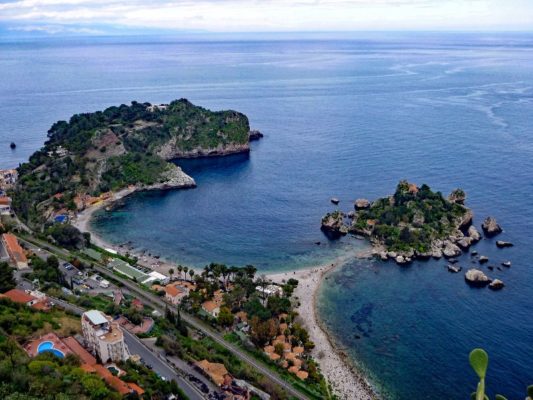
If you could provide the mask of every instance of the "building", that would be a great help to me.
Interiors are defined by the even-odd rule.
[[[12,210],[11,207],[11,203],[12,201],[10,197],[6,196],[0,196],[0,215],[10,215]]]
[[[142,396],[144,390],[134,383],[125,382],[118,377],[113,375],[108,368],[112,366],[106,367],[97,363],[97,360],[88,352],[80,344],[74,337],[59,338],[55,333],[51,332],[28,343],[23,347],[30,357],[34,357],[43,352],[53,352],[58,358],[63,358],[70,354],[74,354],[79,357],[81,364],[81,369],[88,373],[94,373],[100,376],[110,386],[122,395],[125,396],[136,392],[138,396]]]
[[[97,310],[91,310],[83,313],[81,320],[83,336],[89,349],[95,354],[99,356],[100,360],[105,363],[111,360],[116,362],[120,361],[124,361],[128,359],[130,355],[127,347],[124,342],[124,337],[118,323],[112,321],[112,319],[101,312]]]
[[[187,288],[181,286],[175,285],[170,284],[170,285],[165,286],[164,290],[165,292],[165,299],[169,302],[174,305],[181,303],[182,299],[188,295],[189,291]]]
[[[1,243],[10,259],[13,264],[19,269],[23,269],[28,268],[28,261],[23,250],[19,244],[17,238],[11,234],[7,233],[2,235]]]
[[[49,300],[44,293],[36,291],[32,291],[26,292],[22,290],[18,289],[12,289],[0,295],[1,298],[7,298],[16,303],[24,304],[37,310],[44,311],[50,310],[52,306]]]
[[[7,170],[0,170],[0,189],[9,189],[13,187],[16,182],[18,177],[18,172],[14,169],[9,169]]]
[[[264,298],[266,298],[272,296],[281,296],[283,293],[281,286],[271,284],[264,287],[262,286],[258,286],[256,287],[256,291]]]
[[[146,279],[142,281],[143,284],[148,285],[151,283],[159,282],[161,285],[165,285],[169,283],[169,277],[160,273],[156,271],[151,271]]]
[[[202,309],[208,314],[215,318],[217,318],[219,313],[220,313],[220,306],[216,303],[213,301],[207,301],[202,304]]]

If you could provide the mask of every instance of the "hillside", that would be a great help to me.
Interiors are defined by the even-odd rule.
[[[174,164],[167,162],[173,159],[206,156],[216,156],[249,151],[250,130],[247,116],[235,111],[224,111],[214,112],[194,105],[184,98],[165,105],[154,106],[149,103],[132,102],[129,106],[123,105],[92,113],[78,114],[71,117],[69,121],[58,121],[49,130],[48,139],[42,149],[34,153],[27,162],[18,168],[19,180],[13,192],[13,205],[19,216],[30,222],[41,222],[53,216],[54,212],[63,208],[70,210],[78,209],[83,199],[95,198],[111,191],[117,191],[131,185],[146,189],[195,186],[195,182]]]

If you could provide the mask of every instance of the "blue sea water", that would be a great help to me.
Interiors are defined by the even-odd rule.
[[[482,345],[492,356],[487,386],[516,400],[524,397],[525,386],[533,382],[533,277],[530,232],[533,219],[533,107],[533,35],[524,34],[402,34],[388,33],[329,39],[201,41],[184,41],[171,38],[83,39],[0,44],[0,110],[2,117],[0,139],[0,168],[19,164],[40,147],[52,122],[76,114],[134,100],[164,103],[181,96],[211,109],[236,109],[248,115],[252,126],[265,134],[265,139],[253,144],[251,155],[207,160],[177,161],[199,184],[195,190],[134,195],[116,212],[100,214],[92,225],[97,232],[116,244],[131,241],[134,246],[189,265],[202,265],[211,261],[256,265],[263,271],[290,269],[344,257],[351,260],[329,276],[320,292],[319,312],[336,341],[367,372],[386,399],[465,399],[475,387],[475,379],[466,358],[471,348]],[[341,200],[340,209],[349,210],[355,197],[373,198],[391,193],[402,177],[446,193],[459,186],[465,189],[478,226],[484,216],[494,215],[506,230],[500,238],[516,243],[514,248],[500,250],[488,239],[475,247],[495,265],[509,258],[512,268],[487,273],[507,283],[503,292],[469,289],[461,274],[448,274],[442,261],[417,262],[406,268],[376,261],[356,260],[352,254],[369,246],[352,238],[330,243],[319,230],[320,216],[335,207],[328,202],[333,195]],[[472,263],[467,255],[459,261],[465,268]],[[12,140],[18,145],[14,152],[8,148]]]

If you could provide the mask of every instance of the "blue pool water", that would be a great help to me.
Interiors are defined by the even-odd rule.
[[[64,353],[57,349],[55,349],[53,343],[49,341],[45,341],[47,342],[42,342],[38,347],[38,354],[39,354],[43,352],[51,352],[55,355],[60,358],[64,358]]]
[[[165,102],[181,97],[213,109],[233,108],[248,114],[253,127],[262,131],[266,138],[254,144],[250,156],[177,162],[197,180],[196,190],[138,194],[113,213],[101,213],[92,225],[99,234],[116,243],[132,242],[134,246],[186,264],[199,265],[212,261],[241,265],[253,263],[263,271],[296,268],[347,255],[352,260],[331,275],[320,292],[319,312],[341,348],[362,365],[387,399],[466,399],[476,384],[467,362],[468,351],[477,346],[486,347],[492,359],[487,382],[491,393],[498,390],[513,399],[524,398],[525,385],[533,383],[533,283],[531,241],[533,186],[533,36],[526,34],[388,34],[329,40],[226,41],[184,42],[169,38],[144,40],[107,38],[0,45],[0,110],[2,117],[0,139],[0,166],[15,166],[41,145],[51,124],[76,112],[91,111],[131,100]],[[489,266],[510,258],[514,265],[509,270],[486,272],[505,281],[507,287],[500,292],[470,289],[461,276],[447,273],[441,260],[414,264],[408,268],[372,261],[355,261],[353,254],[369,245],[349,238],[331,243],[319,231],[320,216],[333,208],[328,199],[338,196],[341,209],[349,210],[354,198],[389,195],[402,177],[446,193],[458,186],[466,190],[478,227],[483,217],[494,214],[505,230],[501,238],[515,243],[515,248],[498,250],[492,241],[482,241],[476,248],[491,259]],[[472,264],[467,257],[459,262],[465,267]],[[8,149],[12,140],[18,144],[16,151]]]

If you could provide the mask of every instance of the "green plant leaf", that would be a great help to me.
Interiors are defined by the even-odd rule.
[[[529,385],[531,386],[528,386],[527,390],[528,398],[529,396],[532,400],[533,398],[533,385]]]
[[[485,384],[484,379],[480,379],[480,380],[477,387],[476,396],[475,400],[488,400],[487,396],[485,394]]]
[[[507,398],[502,395],[498,394],[496,394],[495,399],[496,400],[507,400]]]
[[[477,348],[472,350],[469,356],[470,365],[476,373],[481,380],[485,378],[488,365],[488,355],[483,349]]]

